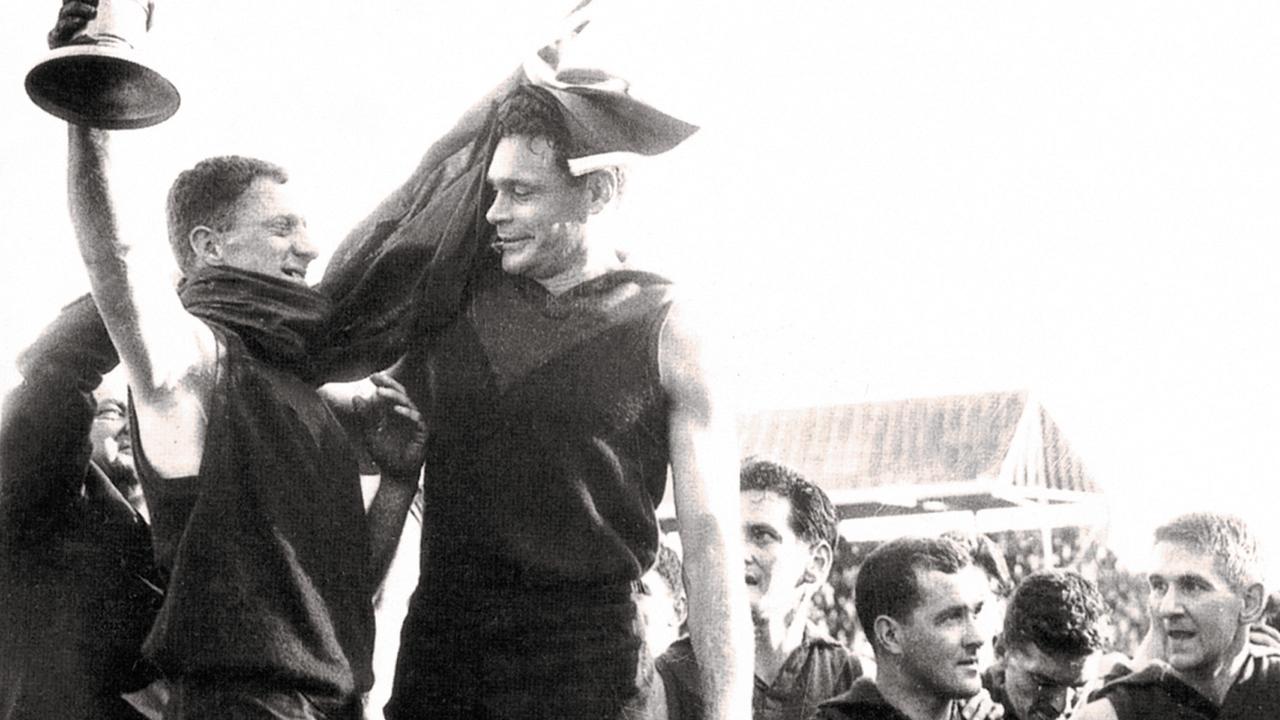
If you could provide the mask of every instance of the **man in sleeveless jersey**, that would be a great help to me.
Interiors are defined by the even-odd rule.
[[[361,695],[372,683],[373,594],[398,529],[376,526],[379,518],[402,517],[415,489],[422,444],[421,419],[397,383],[384,376],[373,377],[374,395],[357,404],[370,453],[382,469],[384,482],[366,523],[354,447],[317,390],[312,358],[327,326],[328,300],[306,285],[306,269],[316,255],[281,168],[261,160],[232,156],[211,158],[182,173],[171,187],[167,206],[170,242],[183,277],[176,294],[164,276],[138,262],[112,194],[108,132],[70,124],[68,183],[71,216],[95,301],[128,377],[132,401],[133,453],[152,519],[156,558],[170,576],[166,597],[143,649],[173,683],[166,718],[239,718],[268,712],[289,717],[358,718]],[[94,2],[67,2],[49,40],[65,43],[96,11]]]
[[[393,371],[425,413],[431,432],[427,452],[422,573],[404,628],[389,718],[553,717],[576,718],[630,717],[648,707],[653,672],[637,607],[641,577],[656,559],[659,529],[654,515],[671,469],[688,592],[689,624],[711,718],[750,716],[751,649],[738,529],[736,429],[724,388],[725,372],[702,323],[663,278],[628,267],[604,224],[623,187],[617,152],[656,153],[674,146],[694,129],[603,84],[559,86],[521,85],[500,103],[487,179],[493,193],[486,217],[494,232],[489,259],[477,272],[457,320],[420,341]]]

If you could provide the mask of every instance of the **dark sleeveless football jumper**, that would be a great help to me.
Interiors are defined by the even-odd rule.
[[[670,303],[668,282],[654,275],[631,271],[613,272],[553,297],[537,283],[495,271],[481,274],[459,319],[409,354],[397,372],[429,420],[421,578],[405,623],[390,717],[614,717],[637,702],[651,675],[633,595],[640,577],[655,560],[659,530],[654,511],[664,492],[668,463],[668,404],[659,377],[658,340]]]
[[[167,596],[145,648],[167,675],[202,683],[244,682],[265,690],[303,691],[330,698],[355,698],[372,685],[373,610],[371,581],[366,576],[368,541],[355,454],[344,432],[311,383],[250,351],[244,336],[205,317],[221,344],[219,372],[210,408],[199,476],[164,480],[153,471],[142,443],[135,440],[136,459],[152,515],[157,558],[171,573]]]

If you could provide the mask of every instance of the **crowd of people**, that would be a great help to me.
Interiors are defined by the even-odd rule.
[[[620,80],[595,71],[558,72],[555,42],[483,99],[426,152],[416,172],[345,239],[316,287],[305,279],[317,251],[281,166],[233,155],[206,159],[176,178],[167,199],[169,238],[182,279],[177,288],[137,265],[120,225],[109,132],[78,124],[68,126],[68,207],[93,296],[72,302],[19,361],[24,381],[6,400],[0,454],[0,718],[365,718],[581,718],[847,719],[1266,718],[1280,706],[1280,652],[1264,625],[1269,600],[1257,540],[1240,519],[1206,512],[1172,518],[1153,537],[1157,561],[1142,589],[1150,619],[1137,645],[1124,641],[1143,624],[1131,613],[1133,586],[1113,583],[1114,562],[1070,541],[1052,550],[1067,570],[1037,569],[1017,539],[952,534],[850,544],[839,538],[836,507],[803,473],[765,458],[739,460],[724,356],[702,316],[661,276],[632,267],[605,222],[626,187],[625,157],[665,153],[697,129],[633,98]],[[412,594],[389,621],[389,577],[408,536],[419,538]],[[94,0],[65,0],[50,45],[66,45],[97,12]],[[680,550],[662,545],[655,511],[671,475]],[[101,380],[119,364],[129,391],[111,394]]]

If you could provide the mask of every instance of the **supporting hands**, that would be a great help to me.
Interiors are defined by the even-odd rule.
[[[76,38],[76,34],[85,28],[97,15],[98,0],[64,0],[55,27],[47,34],[47,40],[50,50],[67,45],[83,43],[93,44],[92,38]]]
[[[426,426],[421,414],[409,398],[403,385],[385,373],[379,372],[368,377],[376,388],[370,397],[353,397],[352,404],[356,421],[361,431],[369,454],[378,465],[384,476],[416,481],[419,470],[424,460],[426,441]]]

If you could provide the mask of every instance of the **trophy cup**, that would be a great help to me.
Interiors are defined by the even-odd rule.
[[[129,129],[147,127],[168,119],[178,108],[181,99],[175,86],[161,74],[142,63],[133,42],[144,35],[150,27],[153,3],[145,0],[99,0],[96,16],[64,46],[52,51],[28,73],[25,82],[27,93],[35,104],[52,115],[75,124],[104,129]]]

